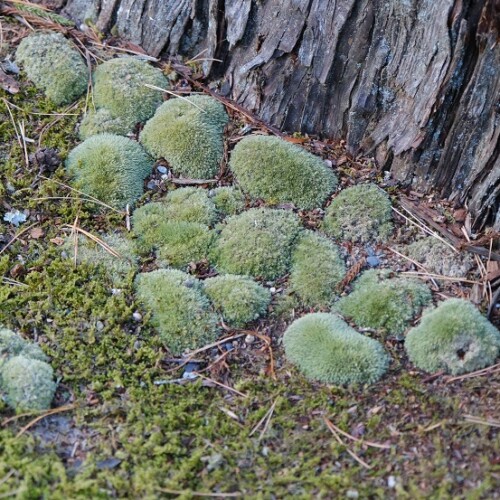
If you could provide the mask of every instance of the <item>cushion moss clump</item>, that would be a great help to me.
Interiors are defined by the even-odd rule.
[[[235,216],[228,218],[222,227],[220,235],[215,245],[213,254],[219,270],[225,273],[246,275],[268,279],[273,279],[283,275],[289,270],[293,245],[301,230],[299,218],[293,213],[288,211],[265,208],[254,208]]]
[[[135,210],[132,219],[133,233],[137,236],[136,247],[139,254],[144,255],[154,251],[162,266],[170,266],[178,268],[184,268],[192,262],[198,262],[208,258],[215,235],[206,225],[194,222],[169,220],[169,208],[166,202],[156,202],[147,204]]]
[[[82,235],[78,239],[76,254],[77,263],[102,266],[106,271],[113,285],[117,287],[122,286],[126,281],[127,277],[137,269],[138,265],[138,259],[132,241],[119,234],[108,234],[100,236],[100,239],[119,255],[117,256],[113,255],[101,245]],[[75,252],[75,242],[73,237],[69,236],[65,246],[68,258],[74,258]]]
[[[170,99],[159,107],[155,114],[146,124],[140,136],[140,140],[148,152],[156,158],[163,157],[168,161],[175,172],[185,177],[199,179],[205,179],[215,177],[224,154],[223,132],[228,119],[223,105],[213,98],[202,95],[196,95],[185,98]]]
[[[393,229],[391,203],[388,195],[374,184],[363,184],[347,188],[340,193],[326,210],[323,226],[324,232],[338,239],[349,240],[353,242],[365,243],[371,241],[378,242],[387,241]]]
[[[384,334],[399,337],[409,325],[412,320],[421,312],[422,308],[430,303],[432,298],[429,288],[424,284],[415,280],[395,277],[389,278],[389,273],[372,270],[367,270],[354,282],[353,292],[339,301],[336,305],[336,310],[348,319],[353,321],[358,327],[374,329]]]
[[[292,363],[296,365],[307,378],[331,384],[367,384],[375,382],[381,378],[388,366],[389,358],[381,344],[375,340],[358,333],[340,318],[334,314],[326,313],[310,313],[293,322],[286,331],[283,338],[283,342],[286,358]]]
[[[2,364],[12,357],[20,355],[24,356],[24,357],[46,362],[48,359],[40,347],[36,344],[28,342],[14,332],[6,328],[0,327],[0,369]]]
[[[127,131],[131,130],[127,122],[120,118],[113,117],[107,109],[99,109],[95,111],[89,110],[82,121],[79,127],[78,134],[81,139],[84,140],[94,135],[105,133],[120,135],[125,135]]]
[[[271,295],[270,291],[247,276],[229,275],[223,275],[211,278],[204,281],[204,291],[217,310],[221,312],[225,322],[230,326],[237,327],[243,327],[248,323],[258,318],[265,313],[271,300]]]
[[[46,356],[38,345],[27,341],[11,330],[0,327],[0,394],[11,408],[19,412],[26,411],[43,410],[49,408],[57,386],[53,380],[53,371]]]
[[[199,348],[214,341],[218,337],[217,316],[211,311],[209,302],[202,292],[200,283],[196,278],[178,270],[161,269],[153,272],[139,274],[136,279],[137,298],[152,312],[152,321],[158,332],[161,339],[174,355],[180,355],[187,349],[194,349]]]
[[[328,308],[336,298],[338,294],[336,289],[346,272],[345,265],[337,246],[323,235],[308,230],[299,240],[292,254],[292,263],[290,281],[291,290],[298,295],[303,305],[310,307]]]
[[[211,198],[218,212],[222,218],[227,216],[236,215],[244,211],[246,204],[245,196],[238,188],[231,186],[223,186],[210,191]]]
[[[337,186],[337,178],[331,169],[326,166],[323,160],[300,147],[273,136],[254,135],[243,139],[238,143],[231,154],[230,167],[236,176],[239,184],[244,191],[254,198],[260,198],[270,204],[291,203],[302,209],[311,209],[321,206]]]
[[[93,73],[93,95],[96,112],[90,112],[83,120],[79,132],[82,140],[96,133],[105,133],[125,134],[132,131],[135,125],[150,118],[163,100],[162,92],[146,87],[145,83],[165,89],[169,83],[162,72],[145,61],[135,57],[127,56],[109,60],[98,66]]]
[[[429,271],[438,274],[451,277],[465,277],[472,268],[474,261],[471,255],[465,252],[454,252],[448,245],[436,238],[430,236],[418,240],[404,248],[404,251],[407,255],[421,264]]]
[[[173,221],[194,222],[211,226],[218,220],[218,215],[216,207],[213,201],[209,196],[207,190],[201,188],[189,187],[184,187],[169,192],[166,197],[165,202],[166,206],[165,211],[165,215],[167,219]]]
[[[448,299],[433,309],[425,312],[419,325],[410,330],[405,340],[405,347],[410,360],[419,368],[430,373],[442,371],[456,375],[481,369],[493,364],[500,351],[500,333],[477,309],[471,302],[461,299]]]
[[[22,40],[16,52],[16,61],[24,67],[28,77],[36,87],[43,91],[51,101],[58,105],[69,104],[81,96],[87,90],[88,76],[87,66],[79,53],[64,36],[59,33],[50,32],[36,32]]]
[[[71,151],[66,162],[66,166],[69,173],[74,179],[76,188],[89,195],[116,208],[121,209],[137,200],[143,193],[143,181],[152,171],[152,161],[138,143],[124,137],[110,134],[101,134],[90,137]]]
[[[9,406],[19,412],[43,410],[50,408],[51,403],[57,386],[53,379],[54,377],[53,371],[50,365],[43,361],[19,355],[11,358],[3,364],[0,370],[0,390],[4,395],[6,401]]]

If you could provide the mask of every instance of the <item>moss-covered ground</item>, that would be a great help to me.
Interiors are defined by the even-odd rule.
[[[39,343],[48,356],[60,382],[52,412],[36,422],[37,414],[16,415],[0,402],[0,498],[191,498],[207,496],[257,498],[498,498],[500,481],[499,372],[460,380],[423,374],[410,366],[399,341],[384,341],[393,358],[388,375],[370,387],[343,388],[310,383],[284,361],[280,339],[285,326],[297,312],[274,300],[272,319],[256,323],[251,331],[228,330],[228,341],[200,352],[194,357],[201,374],[195,381],[182,378],[185,367],[169,355],[157,338],[146,313],[134,299],[132,274],[120,290],[114,290],[105,270],[91,265],[76,265],[63,255],[62,243],[73,223],[96,235],[119,229],[127,232],[124,215],[97,207],[70,189],[63,167],[39,177],[39,166],[27,159],[12,126],[23,126],[29,155],[41,148],[56,148],[63,160],[76,141],[75,127],[85,99],[70,108],[55,108],[20,75],[20,92],[14,95],[0,90],[0,204],[2,213],[15,209],[28,211],[28,221],[19,228],[0,222],[0,323]],[[1,18],[5,43],[22,29],[9,18]],[[343,178],[362,175],[354,162],[340,167]],[[316,213],[303,213],[304,222],[314,228]],[[359,441],[332,432],[329,422]],[[4,45],[2,58],[13,50]]]

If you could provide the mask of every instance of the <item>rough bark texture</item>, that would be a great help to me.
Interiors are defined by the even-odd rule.
[[[500,162],[499,158],[500,108],[498,97],[500,93],[500,0],[58,0],[65,4],[65,12],[75,19],[92,18],[102,30],[114,27],[121,34],[153,55],[194,55],[205,49],[204,56],[222,59],[222,63],[205,62],[205,68],[211,77],[220,79],[222,91],[272,124],[290,132],[299,130],[327,137],[345,137],[350,151],[371,154],[398,179],[422,189],[437,188],[442,194],[469,206],[481,226],[488,221],[500,230]]]

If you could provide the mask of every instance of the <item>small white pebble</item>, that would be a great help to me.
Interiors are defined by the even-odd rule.
[[[96,323],[96,327],[98,331],[102,331],[104,328],[104,323],[101,321],[97,321]]]
[[[389,476],[387,480],[387,484],[389,488],[395,488],[397,482],[395,477],[391,475],[392,476]]]
[[[348,489],[346,493],[346,497],[350,499],[356,499],[360,496],[359,495],[358,491],[353,489]]]
[[[275,294],[276,292],[276,288],[274,287],[272,287],[269,289],[272,294]]]
[[[136,321],[141,321],[142,319],[142,315],[138,312],[137,311],[133,313],[133,319]]]
[[[252,335],[246,335],[245,339],[245,343],[249,345],[253,343],[255,341],[255,337]]]

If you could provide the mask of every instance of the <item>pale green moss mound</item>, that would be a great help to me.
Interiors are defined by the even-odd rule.
[[[214,256],[219,270],[225,273],[247,275],[269,279],[273,279],[286,274],[290,266],[292,247],[301,229],[298,217],[291,212],[264,208],[254,208],[240,214],[227,219],[226,224],[222,226],[221,234],[214,248]]]
[[[0,388],[4,395],[6,401],[9,406],[19,412],[43,410],[50,408],[51,403],[57,386],[53,379],[54,377],[53,371],[50,365],[43,361],[19,355],[11,358],[5,362],[0,370]]]
[[[90,265],[100,265],[105,269],[113,284],[116,287],[122,286],[130,274],[137,270],[138,265],[138,261],[132,241],[121,235],[115,234],[107,234],[99,237],[110,249],[118,254],[116,257],[101,245],[82,235],[78,238],[78,242],[76,252],[77,263],[82,263]],[[67,257],[73,259],[75,254],[75,243],[74,238],[70,236],[67,240],[65,246]]]
[[[173,221],[194,222],[211,226],[218,220],[218,213],[213,200],[209,198],[208,191],[204,189],[191,187],[185,187],[169,192],[165,200],[166,206],[165,211],[165,215],[168,220]]]
[[[442,371],[456,375],[481,369],[494,363],[500,351],[500,333],[477,309],[472,303],[462,299],[450,299],[443,302],[436,308],[425,312],[420,324],[411,330],[405,338],[405,347],[410,360],[419,368],[430,373]]]
[[[89,110],[82,121],[79,128],[79,137],[83,140],[95,135],[105,133],[120,135],[124,135],[131,130],[133,126],[129,126],[129,124],[121,118],[113,117],[107,109],[102,108],[95,111]]]
[[[46,356],[38,345],[26,341],[16,333],[8,329],[0,327],[0,369],[6,361],[15,356],[21,355],[27,358],[35,359],[41,361],[48,361]]]
[[[37,32],[22,40],[16,52],[16,61],[24,67],[28,77],[36,87],[45,92],[48,98],[58,105],[71,103],[82,95],[87,90],[88,74],[87,66],[79,53],[64,36],[59,33]]]
[[[326,166],[322,159],[308,152],[300,147],[273,136],[266,136],[254,135],[243,139],[237,144],[231,155],[230,166],[244,192],[255,198],[260,198],[270,204],[291,203],[302,209],[311,209],[321,206],[337,186],[337,178],[331,169]]]
[[[210,192],[212,201],[215,205],[217,210],[222,218],[227,216],[236,215],[244,211],[246,204],[245,196],[239,189],[231,186],[225,186],[214,189]]]
[[[447,245],[436,238],[429,236],[416,241],[405,248],[403,250],[407,255],[424,266],[430,272],[446,276],[455,277],[465,277],[475,264],[472,255],[466,252],[455,252]]]
[[[139,144],[127,138],[109,134],[100,134],[89,138],[71,151],[66,162],[66,166],[69,173],[74,179],[76,188],[89,195],[116,208],[122,209],[128,204],[132,204],[142,195],[144,179],[152,173],[152,161]]]
[[[161,266],[170,266],[183,269],[192,262],[198,262],[208,258],[216,234],[209,230],[208,226],[194,222],[174,221],[169,220],[170,211],[168,204],[164,202],[146,204],[133,212],[132,222],[134,233],[137,237],[136,246],[138,252],[144,256],[154,250]]]
[[[370,270],[363,273],[354,283],[353,292],[339,301],[336,305],[336,310],[348,319],[353,321],[359,328],[369,328],[377,330],[381,333],[392,336],[399,337],[422,310],[427,305],[431,302],[432,297],[429,288],[421,282],[404,278],[388,278],[388,273],[381,272],[374,270]]]
[[[186,98],[179,98],[171,99],[160,106],[153,117],[146,124],[140,136],[140,140],[148,152],[156,158],[163,157],[168,161],[176,173],[188,178],[205,179],[215,177],[224,153],[223,131],[228,119],[224,106],[214,99],[207,96],[197,95]]]
[[[158,332],[161,339],[174,355],[181,355],[185,350],[199,348],[216,340],[219,332],[217,326],[217,317],[210,309],[210,303],[201,291],[201,285],[197,279],[180,271],[164,269],[147,273],[139,274],[136,280],[137,297],[152,313],[152,321]]]
[[[345,275],[345,265],[337,246],[326,237],[322,235],[308,230],[300,239],[292,254],[292,264],[290,282],[291,290],[298,295],[302,304],[308,307],[329,308],[338,295],[336,288]]]
[[[221,312],[225,322],[230,326],[237,327],[243,327],[248,323],[257,319],[265,313],[271,300],[271,295],[270,291],[250,278],[245,276],[231,275],[224,275],[207,279],[204,283],[204,291],[211,301],[217,310]]]
[[[393,229],[390,197],[383,190],[372,184],[364,184],[347,188],[340,193],[326,210],[323,226],[324,232],[336,238],[356,242],[365,243],[370,241],[381,242],[388,239]]]
[[[375,382],[381,378],[388,366],[389,358],[381,344],[375,340],[361,335],[336,315],[327,313],[313,313],[304,316],[291,324],[286,331],[283,338],[283,342],[286,358],[298,367],[307,378],[331,384],[367,384]]]
[[[97,133],[113,133],[123,135],[131,131],[137,123],[142,122],[150,118],[163,101],[162,91],[150,89],[144,85],[148,84],[165,89],[168,85],[167,79],[160,70],[137,58],[127,56],[113,59],[107,61],[96,68],[93,75],[93,91],[94,101],[97,111],[96,113],[91,112],[83,120],[79,132],[82,139],[86,138]]]

